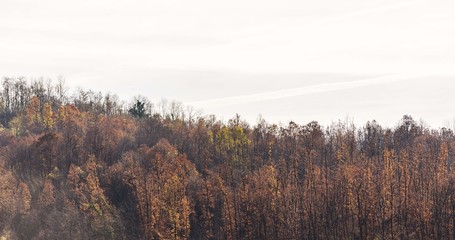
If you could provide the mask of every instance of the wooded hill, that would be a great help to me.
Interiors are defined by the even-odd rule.
[[[55,84],[38,79],[30,82],[22,78],[3,78],[0,96],[0,120],[3,126],[0,133],[0,238],[13,239],[455,239],[455,174],[454,170],[455,138],[452,129],[430,129],[405,115],[393,129],[381,127],[376,121],[367,122],[363,127],[339,121],[326,128],[313,121],[303,125],[291,122],[284,127],[261,120],[252,126],[237,116],[227,122],[218,121],[214,116],[203,117],[175,102],[163,102],[155,107],[142,97],[129,104],[122,104],[115,95],[79,90],[70,96],[63,80]]]

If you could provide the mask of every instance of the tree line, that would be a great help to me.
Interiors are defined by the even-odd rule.
[[[55,83],[41,79],[29,81],[24,78],[4,78],[0,94],[0,227],[0,237],[15,239],[455,239],[455,175],[454,171],[455,141],[453,129],[432,129],[405,115],[394,128],[385,128],[372,120],[361,126],[339,121],[325,128],[315,121],[302,125],[292,122],[286,125],[271,124],[261,119],[253,126],[236,116],[225,123],[214,116],[206,116],[177,102],[164,102],[154,105],[144,97],[136,97],[130,104],[121,102],[116,95],[77,90],[71,97],[62,77]]]

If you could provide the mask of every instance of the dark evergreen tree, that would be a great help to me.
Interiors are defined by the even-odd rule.
[[[136,102],[128,111],[132,116],[140,118],[148,116],[149,114],[146,113],[145,105],[146,104],[138,100]]]

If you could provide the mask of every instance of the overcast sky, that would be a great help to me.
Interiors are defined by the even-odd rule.
[[[225,1],[203,0],[82,0],[74,1],[52,0],[0,0],[0,74],[4,76],[49,77],[64,76],[72,88],[80,87],[116,93],[126,100],[139,93],[155,101],[163,98],[174,99],[203,109],[206,114],[215,114],[226,120],[238,113],[253,124],[260,113],[268,121],[274,122],[294,120],[303,124],[315,119],[325,125],[348,116],[360,125],[375,118],[379,123],[393,127],[404,114],[411,114],[417,120],[421,118],[436,128],[454,119],[455,85],[455,1],[451,0],[310,0],[235,0]]]

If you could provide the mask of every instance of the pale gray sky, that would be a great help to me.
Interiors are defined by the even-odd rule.
[[[333,121],[349,116],[359,123],[374,119],[385,125],[394,126],[403,114],[411,114],[417,119],[422,118],[434,127],[438,127],[455,117],[452,105],[455,99],[455,0],[322,0],[318,1],[296,0],[233,0],[229,1],[189,0],[84,0],[74,1],[52,0],[0,0],[0,74],[5,76],[52,77],[62,74],[73,88],[77,86],[116,93],[125,99],[140,94],[156,101],[162,98],[179,100],[227,119],[238,113],[253,123],[259,114],[273,122],[294,120],[300,123],[317,120],[326,125]]]

